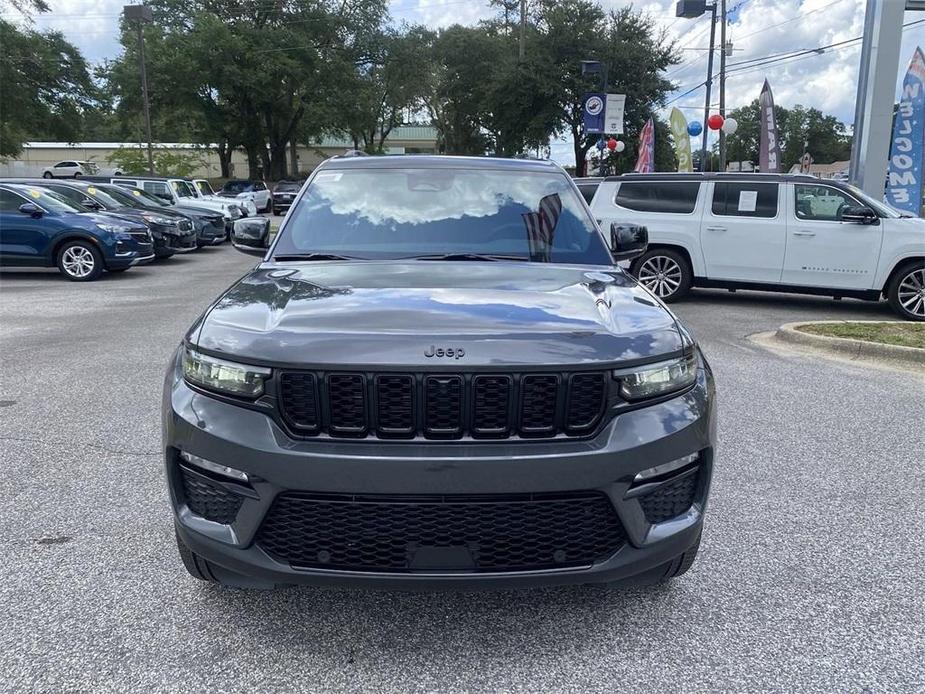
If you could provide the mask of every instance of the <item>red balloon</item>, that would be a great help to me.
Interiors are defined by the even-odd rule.
[[[714,114],[709,117],[708,121],[708,127],[712,130],[718,130],[722,128],[725,119],[722,115],[718,114]]]
[[[607,148],[612,151],[616,149],[617,143],[617,142],[615,138],[609,138],[606,144],[607,144]]]

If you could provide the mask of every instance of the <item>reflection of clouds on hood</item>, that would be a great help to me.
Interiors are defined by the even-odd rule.
[[[560,174],[522,173],[515,176],[505,172],[441,169],[420,169],[416,170],[391,170],[387,176],[380,171],[345,171],[336,179],[314,180],[311,187],[313,201],[309,209],[320,209],[329,206],[336,215],[352,215],[376,225],[427,223],[466,217],[485,217],[497,214],[503,205],[519,205],[531,211],[535,210],[541,198],[547,194],[567,190],[567,182]]]

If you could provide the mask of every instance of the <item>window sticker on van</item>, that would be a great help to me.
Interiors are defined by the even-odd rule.
[[[757,191],[748,191],[744,190],[739,193],[738,212],[755,212],[757,204]]]

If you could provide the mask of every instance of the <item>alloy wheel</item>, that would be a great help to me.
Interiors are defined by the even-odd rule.
[[[912,315],[921,318],[925,317],[925,268],[922,268],[913,270],[904,276],[899,285],[897,293],[899,302],[903,309]]]
[[[665,256],[652,256],[641,265],[638,272],[638,280],[660,298],[666,298],[675,293],[681,285],[682,277],[682,269],[672,258]]]
[[[75,246],[70,247],[65,250],[62,256],[62,265],[66,272],[70,275],[77,278],[85,278],[93,272],[95,265],[95,258],[90,250],[82,246]]]

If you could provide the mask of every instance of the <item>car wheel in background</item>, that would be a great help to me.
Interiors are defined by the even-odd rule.
[[[269,213],[273,212],[273,202],[271,197],[267,202],[264,212]]]
[[[58,251],[57,265],[61,273],[68,279],[72,281],[89,281],[96,280],[103,273],[103,266],[102,257],[98,250],[88,241],[71,241],[64,244]]]
[[[635,261],[632,266],[632,272],[642,284],[665,302],[671,302],[681,298],[689,292],[692,282],[692,271],[686,258],[679,252],[665,248],[657,248],[648,251]]]
[[[82,174],[79,171],[74,173],[74,177],[75,179],[81,177]]]
[[[892,309],[906,320],[925,321],[925,262],[919,260],[902,266],[892,279],[887,289],[887,299]]]
[[[43,178],[48,179],[49,179],[53,178],[53,174],[51,172],[47,171],[43,173]]]

